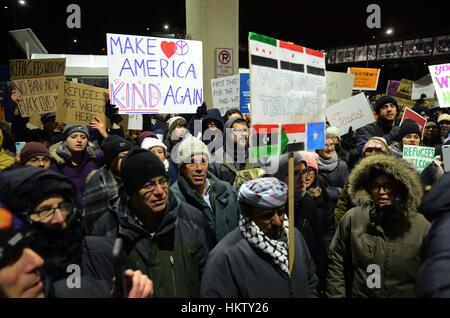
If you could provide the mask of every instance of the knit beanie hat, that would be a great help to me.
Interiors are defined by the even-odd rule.
[[[364,145],[362,153],[363,153],[364,156],[365,151],[369,148],[377,148],[381,150],[383,152],[387,154],[389,152],[389,148],[387,143],[383,137],[373,137],[369,139],[368,139],[366,143]]]
[[[85,134],[88,139],[89,137],[89,132],[87,127],[82,125],[66,125],[64,128],[62,133],[64,137],[64,139],[67,139],[71,134],[76,132],[80,132]]]
[[[391,96],[387,95],[388,96],[383,96],[379,99],[377,100],[375,104],[374,109],[375,112],[379,112],[380,108],[385,105],[385,104],[390,103],[394,104],[397,109],[397,111],[399,110],[397,101]]]
[[[441,114],[438,118],[438,123],[440,123],[442,121],[449,121],[450,123],[450,115],[445,113],[443,114]]]
[[[101,148],[104,154],[104,163],[107,168],[109,168],[114,159],[118,154],[122,152],[131,150],[134,146],[130,142],[123,138],[119,136],[115,135],[109,135],[103,142]]]
[[[42,156],[46,157],[50,159],[51,157],[49,151],[47,147],[41,143],[37,142],[28,142],[22,149],[19,156],[20,156],[20,164],[23,165],[27,163],[32,157],[37,156]]]
[[[134,194],[154,177],[163,176],[167,176],[167,174],[163,163],[156,155],[144,149],[134,147],[122,161],[120,171],[125,190],[129,196]]]
[[[315,152],[304,151],[300,151],[300,153],[306,162],[309,169],[310,168],[315,169],[316,173],[318,170],[318,154]]]
[[[414,133],[418,134],[421,139],[422,134],[418,125],[416,122],[410,119],[408,119],[403,122],[399,128],[399,132],[397,136],[397,141],[401,142],[401,141],[406,135]]]
[[[149,137],[156,138],[158,138],[156,133],[155,132],[146,130],[141,132],[138,137],[138,144],[140,147],[143,141],[143,140]]]
[[[154,147],[159,147],[163,148],[166,156],[167,156],[167,146],[157,138],[149,137],[143,140],[140,147],[143,149],[149,150]]]
[[[197,138],[191,136],[187,136],[180,144],[178,150],[178,165],[180,166],[184,163],[190,163],[192,156],[198,155],[200,154],[205,156],[208,163],[211,162],[211,156],[209,151],[206,145],[202,141]]]

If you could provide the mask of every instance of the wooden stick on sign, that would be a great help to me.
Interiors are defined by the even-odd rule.
[[[289,251],[288,249],[289,257],[289,272],[292,274],[295,256],[295,250],[294,215],[294,157],[291,151],[288,156],[288,209],[289,231],[289,236],[288,241]]]

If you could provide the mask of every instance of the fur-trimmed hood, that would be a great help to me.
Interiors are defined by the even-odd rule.
[[[50,145],[49,151],[51,156],[55,161],[58,165],[64,165],[66,162],[66,160],[71,159],[71,154],[67,147],[67,145],[65,141],[61,141],[57,143],[56,143],[51,146]],[[90,159],[95,160],[96,158],[95,147],[93,143],[89,142],[88,143],[86,150],[88,154],[88,159]]]
[[[395,202],[396,210],[400,212],[403,216],[408,217],[414,216],[417,212],[422,200],[423,192],[418,174],[414,167],[407,161],[383,154],[375,155],[363,158],[355,167],[349,177],[349,194],[352,199],[353,204],[364,207],[373,206],[373,201],[368,190],[368,184],[374,180],[368,180],[374,171],[379,171],[391,177],[404,187],[405,191],[401,191],[401,198]]]

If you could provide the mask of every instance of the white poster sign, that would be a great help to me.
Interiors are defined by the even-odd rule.
[[[118,106],[120,113],[140,114],[147,113],[195,113],[197,108],[203,101],[203,67],[202,42],[179,39],[172,39],[129,35],[107,34],[107,42],[109,81],[109,90],[111,103]]]
[[[371,108],[363,92],[348,99],[327,108],[326,111],[326,116],[331,125],[340,129],[341,136],[347,133],[350,126],[355,130],[376,121]]]
[[[441,108],[450,107],[450,90],[449,86],[450,72],[450,64],[442,64],[436,65],[429,66],[429,71],[432,78],[437,97]]]
[[[328,107],[348,98],[350,98],[352,94],[354,80],[355,76],[353,74],[341,73],[337,72],[327,71],[326,74],[326,81],[327,103],[327,107]]]
[[[227,77],[223,77],[216,79],[212,79],[211,83],[213,102],[213,107],[220,110],[222,117],[228,109],[235,108],[239,109],[240,105],[239,101],[240,91],[240,74]]]
[[[143,122],[143,118],[141,114],[129,114],[128,117],[128,129],[131,130],[142,130]]]

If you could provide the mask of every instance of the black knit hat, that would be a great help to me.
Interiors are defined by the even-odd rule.
[[[397,101],[391,96],[387,95],[388,96],[383,96],[379,99],[377,100],[375,104],[374,109],[375,112],[379,112],[380,108],[384,105],[388,103],[390,103],[394,104],[397,109],[397,113],[399,109]]]
[[[118,154],[122,152],[131,150],[134,146],[130,142],[123,138],[119,136],[115,135],[109,135],[103,142],[101,148],[104,153],[104,162],[106,167],[109,168],[114,159]]]
[[[146,149],[136,148],[130,151],[126,157],[122,160],[120,172],[124,185],[124,189],[130,196],[137,192],[142,186],[154,177],[163,176],[167,176],[167,175],[163,162],[154,154]]]
[[[402,138],[409,134],[414,133],[418,134],[421,139],[422,134],[418,125],[416,122],[410,119],[407,119],[401,124],[397,138],[397,141],[401,142]]]

